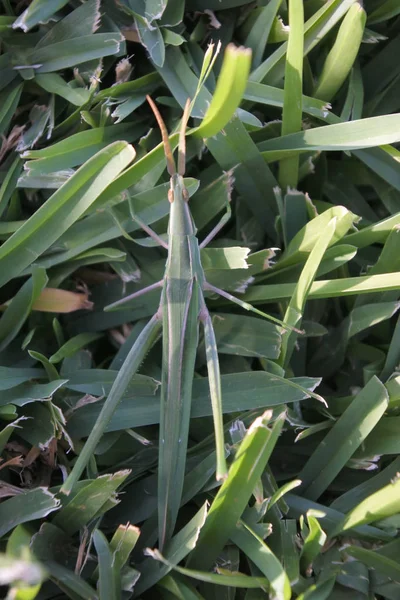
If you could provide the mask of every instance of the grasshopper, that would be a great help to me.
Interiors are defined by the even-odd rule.
[[[190,419],[192,390],[200,322],[203,327],[216,445],[216,477],[219,481],[227,476],[227,468],[225,454],[222,408],[221,379],[216,341],[211,317],[207,308],[204,295],[209,292],[223,297],[286,328],[294,329],[245,302],[207,282],[201,261],[201,250],[216,236],[231,216],[229,207],[218,223],[200,244],[196,235],[197,231],[189,207],[189,195],[184,183],[187,123],[190,115],[190,99],[186,103],[180,128],[177,166],[173,156],[165,124],[151,97],[147,98],[160,128],[170,182],[168,197],[170,204],[170,216],[168,230],[168,244],[136,216],[131,205],[132,218],[156,241],[167,250],[168,254],[164,276],[162,280],[108,306],[106,310],[113,309],[121,304],[160,288],[161,296],[159,308],[141,333],[130,351],[96,423],[62,490],[68,493],[86,466],[131,379],[137,371],[146,353],[159,337],[161,331],[163,337],[158,477],[158,517],[159,545],[162,549],[173,533],[182,496]]]

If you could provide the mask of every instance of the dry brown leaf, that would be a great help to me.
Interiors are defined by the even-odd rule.
[[[33,310],[44,312],[63,313],[70,313],[79,310],[85,309],[89,310],[93,308],[93,303],[88,300],[88,293],[78,293],[60,289],[49,288],[45,288],[39,297],[33,305]]]

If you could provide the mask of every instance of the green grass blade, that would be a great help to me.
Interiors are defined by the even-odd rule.
[[[82,333],[75,336],[62,345],[57,352],[52,355],[49,359],[51,364],[55,364],[59,362],[68,357],[72,356],[80,349],[86,346],[92,342],[102,337],[102,334],[90,333]]]
[[[381,555],[371,550],[354,546],[345,547],[345,553],[357,560],[361,561],[376,572],[389,577],[397,583],[400,579],[400,567],[398,561],[393,560]]]
[[[396,0],[383,0],[377,7],[374,11],[369,14],[368,19],[368,25],[376,24],[394,17],[400,14],[400,7]]]
[[[304,53],[308,54],[331,29],[335,26],[348,10],[355,0],[328,0],[311,18],[307,20],[304,26]],[[285,67],[285,58],[288,44],[284,43],[274,52],[256,69],[250,74],[250,80],[262,83],[276,84],[283,78]]]
[[[364,499],[361,503],[356,506],[346,515],[341,523],[337,527],[332,535],[338,535],[343,532],[358,526],[371,523],[391,516],[398,513],[400,509],[400,480],[393,479],[388,485],[381,487],[378,491]]]
[[[259,588],[266,589],[268,588],[268,579],[260,577],[252,577],[238,572],[232,573],[225,569],[219,569],[219,574],[206,572],[195,569],[185,568],[172,565],[158,550],[153,550],[148,553],[156,560],[179,573],[188,577],[191,577],[196,580],[222,586],[255,589]]]
[[[211,137],[223,129],[235,112],[241,101],[245,90],[251,63],[251,53],[249,49],[241,48],[237,48],[233,45],[229,45],[226,49],[222,66],[218,79],[216,88],[209,107],[201,124],[194,133],[196,136],[200,136],[204,138]]]
[[[351,457],[363,441],[373,429],[382,417],[388,405],[388,394],[382,383],[375,376],[354,399],[350,405],[313,453],[298,476],[302,481],[301,491],[305,497],[315,500],[322,494]],[[337,440],[341,440],[340,446],[337,445]]]
[[[286,311],[284,319],[284,323],[294,327],[299,327],[300,325],[306,302],[309,295],[311,286],[313,282],[322,259],[336,231],[336,218],[333,218],[326,227],[315,244],[305,264],[294,292]],[[279,362],[282,366],[287,365],[293,351],[297,334],[293,331],[286,331],[282,333],[282,341],[281,352]]]
[[[113,562],[113,556],[106,538],[102,532],[98,529],[96,529],[93,534],[93,541],[98,556],[99,570],[99,578],[98,582],[99,600],[119,600],[121,592],[120,587],[120,579],[121,575],[119,570]]]
[[[282,2],[282,0],[273,0],[265,6],[261,8],[253,25],[245,40],[245,46],[251,48],[252,52],[252,69],[258,68],[262,60],[270,33],[274,23],[277,13]]]
[[[303,0],[290,0],[289,5],[289,36],[287,49],[285,69],[284,100],[282,116],[282,136],[293,134],[301,130],[302,124],[302,104],[303,60],[304,38],[303,39],[304,21]],[[295,156],[285,160],[281,161],[279,167],[279,182],[282,189],[286,191],[288,187],[293,188],[297,188],[299,172],[299,157]]]
[[[255,531],[250,528],[244,521],[240,520],[231,534],[231,539],[260,570],[270,583],[270,594],[272,594],[277,598],[282,598],[282,600],[290,600],[291,596],[291,587],[289,579],[282,565],[268,546]]]
[[[397,290],[400,285],[400,271],[395,273],[345,278],[334,280],[324,280],[314,281],[309,292],[309,299],[330,298],[342,296],[348,296],[379,291],[384,291]],[[264,302],[270,302],[292,297],[296,284],[274,284],[276,285],[254,286],[243,296],[243,300],[253,303]]]
[[[33,520],[42,518],[59,509],[60,503],[54,494],[43,488],[36,488],[3,501],[0,508],[0,536],[2,537],[18,525]]]
[[[17,276],[30,265],[75,222],[79,219],[107,186],[133,159],[135,155],[133,148],[124,142],[115,142],[95,155],[86,163],[60,188],[52,195],[50,199],[37,210],[0,248],[0,266],[2,273],[0,277],[0,284],[3,285],[12,278]]]
[[[45,23],[59,10],[68,3],[68,0],[57,0],[50,3],[45,0],[34,0],[24,12],[16,19],[12,25],[14,29],[21,28],[25,33],[40,23]]]
[[[314,94],[316,97],[330,102],[344,82],[352,67],[357,56],[363,36],[366,19],[366,13],[361,2],[357,1],[350,7],[341,24],[335,42],[330,51],[326,59]]]
[[[259,144],[258,147],[265,159],[270,162],[301,153],[317,150],[333,151],[342,150],[355,150],[395,143],[400,140],[398,129],[400,125],[400,114],[392,114],[379,117],[373,117],[345,123],[340,123],[312,129],[278,138]]]
[[[209,569],[229,538],[245,508],[256,484],[268,461],[277,440],[285,419],[285,415],[281,414],[271,428],[267,427],[272,415],[268,410],[262,417],[257,418],[249,429],[236,454],[235,459],[229,470],[228,476],[219,490],[213,502],[195,548],[189,558],[188,566],[197,570]]]

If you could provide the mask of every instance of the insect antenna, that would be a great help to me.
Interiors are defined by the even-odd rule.
[[[167,169],[170,176],[176,175],[176,167],[168,136],[167,128],[157,107],[149,95],[147,95],[146,98],[150,105],[154,114],[160,129],[162,138],[167,165]]]
[[[182,119],[179,137],[178,158],[178,174],[183,176],[185,172],[186,150],[186,139],[185,135],[188,121],[190,114],[190,99],[188,98],[186,102]]]

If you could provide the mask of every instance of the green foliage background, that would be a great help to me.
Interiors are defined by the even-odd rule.
[[[2,1],[0,19],[0,239],[0,454],[0,585],[9,600],[156,598],[250,600],[400,598],[400,415],[400,323],[398,319],[400,279],[400,6],[397,0],[98,0],[34,0],[30,2]],[[233,217],[201,257],[209,281],[304,332],[286,332],[224,300],[209,297],[220,357],[229,477],[222,485],[215,481],[215,451],[203,339],[199,340],[184,496],[175,535],[162,556],[157,549],[156,485],[161,344],[153,347],[122,398],[82,478],[67,496],[59,491],[94,424],[128,352],[158,305],[159,291],[112,313],[103,307],[162,278],[166,253],[154,245],[131,219],[128,199],[141,219],[163,237],[168,224],[168,182],[159,133],[145,98],[148,93],[157,103],[171,132],[177,127],[187,98],[195,95],[207,46],[222,44],[212,72],[195,99],[188,138],[186,184],[191,195],[190,206],[202,240],[230,202]],[[229,43],[252,49],[250,76],[241,61],[232,63],[207,114]]]

